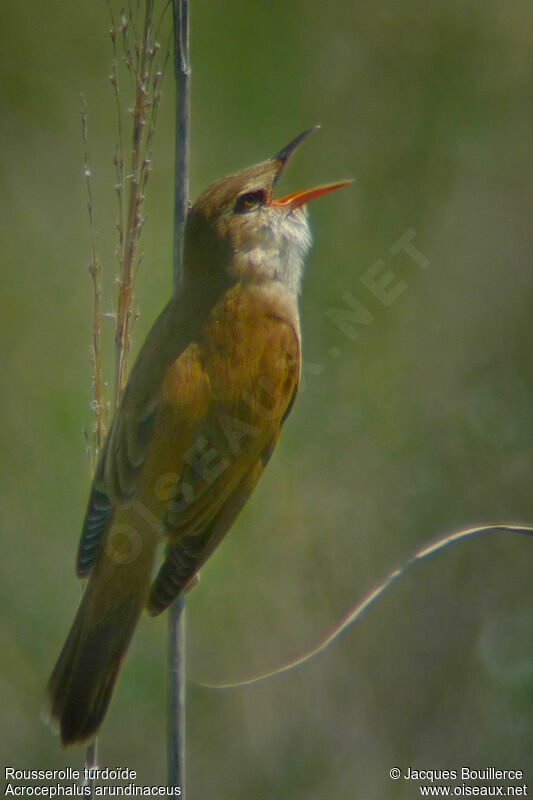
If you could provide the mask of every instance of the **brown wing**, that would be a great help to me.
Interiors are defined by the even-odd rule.
[[[162,520],[170,542],[166,560],[153,586],[149,606],[152,614],[161,612],[189,582],[226,533],[251,493],[272,453],[283,421],[297,389],[299,377],[299,344],[298,333],[289,314],[280,314],[280,302],[259,291],[238,287],[227,294],[210,316],[198,346],[190,356],[196,367],[184,369],[179,359],[165,378],[163,412],[159,420],[154,452],[142,481],[145,499],[158,486],[167,493],[156,514]],[[189,402],[187,445],[183,450],[183,406]],[[172,432],[180,428],[179,441],[173,440]]]
[[[215,515],[212,521],[204,525],[202,529],[193,534],[184,534],[177,543],[168,546],[166,558],[153,584],[148,603],[149,613],[154,616],[166,609],[195,576],[199,568],[207,559],[218,545],[249,498],[264,469],[264,463],[259,459],[247,472]]]
[[[84,576],[91,570],[116,507],[128,507],[137,495],[139,483],[152,440],[162,381],[170,366],[195,336],[197,326],[190,316],[179,297],[170,302],[153,325],[134,365],[119,408],[114,418],[103,448],[90,495],[77,554],[77,575]]]

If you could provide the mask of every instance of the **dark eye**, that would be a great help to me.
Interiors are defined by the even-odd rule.
[[[237,198],[234,209],[234,213],[245,213],[265,203],[265,193],[262,189],[257,191],[248,192],[241,195]]]

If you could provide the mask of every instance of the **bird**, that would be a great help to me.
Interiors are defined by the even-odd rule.
[[[182,268],[178,289],[152,326],[134,364],[101,451],[90,493],[77,554],[76,575],[89,578],[72,625],[47,686],[49,719],[57,725],[63,746],[93,740],[107,711],[120,668],[143,608],[153,617],[166,609],[178,595],[196,584],[198,571],[222,540],[250,496],[271,457],[298,390],[301,359],[301,338],[298,302],[306,257],[312,242],[306,203],[348,184],[348,180],[316,186],[274,198],[274,189],[293,151],[318,125],[301,133],[273,157],[212,183],[189,209],[185,223]],[[166,543],[165,555],[157,572],[156,559],[161,541]]]

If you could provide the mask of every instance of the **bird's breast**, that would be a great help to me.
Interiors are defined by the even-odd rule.
[[[207,511],[212,512],[256,462],[264,465],[268,461],[298,386],[300,367],[300,354],[297,310],[288,298],[271,287],[246,287],[237,285],[224,294],[211,310],[195,341],[184,350],[166,374],[153,442],[141,487],[143,500],[158,518],[165,516],[166,480],[174,488],[171,498],[173,519],[164,523],[173,530],[197,530],[205,520]],[[160,497],[160,486],[164,488],[164,498]]]
[[[216,305],[207,320],[202,332],[201,345],[205,360],[205,368],[209,379],[212,397],[220,402],[227,403],[240,402],[244,393],[270,386],[272,395],[271,402],[275,405],[283,398],[287,390],[286,383],[293,384],[298,380],[300,365],[298,314],[295,304],[285,293],[271,286],[263,287],[238,285],[227,292]]]

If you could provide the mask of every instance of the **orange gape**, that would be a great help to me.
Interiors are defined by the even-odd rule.
[[[153,616],[161,612],[188,586],[232,524],[251,493],[271,455],[296,394],[300,371],[300,343],[298,297],[305,256],[311,241],[305,202],[348,183],[327,184],[273,200],[273,187],[294,147],[308,134],[307,130],[270,160],[227,177],[209,186],[189,212],[185,229],[184,266],[179,291],[154,324],[135,363],[103,449],[92,488],[78,551],[77,573],[90,578],[70,632],[49,681],[50,714],[59,724],[64,745],[92,738],[105,715],[118,671],[144,605]],[[152,581],[156,547],[163,536],[167,542],[166,558]]]

